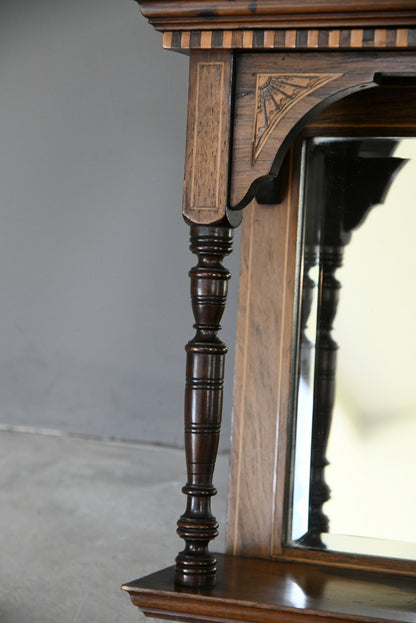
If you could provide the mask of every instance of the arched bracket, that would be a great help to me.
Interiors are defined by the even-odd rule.
[[[352,87],[344,88],[321,101],[308,111],[292,128],[279,146],[268,174],[259,176],[252,182],[243,198],[235,206],[229,206],[228,210],[235,212],[241,211],[250,204],[254,198],[261,205],[277,205],[283,200],[284,192],[283,175],[282,170],[285,159],[293,142],[300,134],[306,125],[320,112],[329,105],[356,91],[371,88],[375,88],[381,85],[409,85],[416,84],[416,72],[386,72],[377,72],[373,75],[372,80],[362,84],[357,84]]]
[[[232,212],[240,211],[247,207],[254,198],[260,205],[275,205],[281,203],[284,194],[283,191],[284,187],[282,181],[283,173],[282,169],[287,155],[291,146],[307,124],[311,121],[313,117],[329,105],[355,91],[360,90],[377,87],[379,83],[372,81],[365,84],[359,85],[352,89],[345,89],[328,97],[316,105],[303,116],[291,129],[278,148],[270,169],[269,173],[258,177],[252,182],[243,198],[235,206],[228,206],[228,210]]]

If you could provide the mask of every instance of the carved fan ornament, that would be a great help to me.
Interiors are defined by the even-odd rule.
[[[307,74],[258,74],[256,88],[256,107],[254,123],[253,156],[253,163],[256,161],[270,135],[280,121],[292,107],[308,95],[328,83],[341,76],[343,74],[324,74],[311,73]]]

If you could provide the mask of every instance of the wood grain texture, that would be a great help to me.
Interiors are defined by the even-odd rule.
[[[138,0],[143,14],[157,30],[192,29],[226,29],[286,27],[340,27],[365,26],[369,27],[380,26],[405,26],[416,23],[416,6],[414,0],[351,0],[347,2],[340,0],[303,0],[299,2],[284,0],[265,0],[253,2],[249,0]]]
[[[256,109],[254,115],[254,132],[252,161],[255,162],[268,138],[278,124],[292,107],[321,87],[342,75],[338,73],[333,74],[319,73],[308,74],[304,73],[268,73],[264,74],[257,74],[256,93]]]
[[[274,30],[262,29],[247,29],[239,31],[224,31],[220,30],[206,31],[202,30],[196,31],[185,30],[175,32],[175,38],[172,31],[165,31],[163,38],[163,47],[170,50],[183,51],[209,47],[213,49],[248,49],[257,50],[266,49],[283,50],[287,49],[308,50],[312,49],[329,50],[338,49],[344,51],[354,49],[416,49],[416,27],[402,28],[373,28],[364,28],[300,29],[278,29]],[[192,31],[197,36],[191,37]]]
[[[281,491],[284,483],[287,437],[287,420],[289,393],[290,355],[291,351],[297,221],[297,198],[291,195],[298,192],[296,182],[282,204],[273,206],[260,206],[254,203],[245,211],[242,228],[241,261],[234,391],[233,429],[227,538],[227,551],[234,554],[267,557],[281,545],[283,524],[283,498],[276,499],[276,486]],[[287,174],[293,182],[293,166],[297,171],[298,163],[291,163]]]
[[[225,216],[228,193],[228,178],[230,131],[232,64],[231,54],[226,52],[196,52],[191,55],[186,157],[185,168],[183,211],[185,216],[189,221],[202,224],[211,224],[219,221]]]
[[[303,131],[309,136],[326,133],[334,136],[345,135],[351,136],[377,132],[377,136],[393,136],[399,133],[405,135],[413,135],[416,122],[416,86],[382,86],[373,91],[373,89],[356,92],[324,109]],[[367,113],[371,108],[371,118]]]
[[[376,52],[370,55],[363,52],[350,52],[349,54],[316,52],[243,54],[237,56],[236,98],[233,150],[233,167],[230,198],[231,205],[236,205],[244,196],[252,182],[258,177],[269,173],[271,165],[275,158],[282,162],[287,149],[301,129],[330,104],[355,91],[374,85],[373,78],[375,72],[413,72],[415,67],[414,54],[403,52]],[[279,119],[263,141],[262,148],[255,161],[253,161],[253,152],[256,148],[255,128],[258,115],[257,85],[258,77],[267,74],[303,74],[324,74],[338,76],[297,100]]]
[[[129,592],[133,604],[149,616],[195,622],[200,621],[230,622],[245,621],[253,623],[413,623],[416,619],[416,603],[414,585],[414,578],[354,570],[337,570],[333,568],[250,559],[218,555],[218,579],[216,587],[209,591],[197,591],[175,590],[173,580],[174,568],[169,568],[121,587]]]

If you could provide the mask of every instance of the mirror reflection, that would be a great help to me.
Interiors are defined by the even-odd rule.
[[[303,235],[299,299],[295,404],[296,420],[291,521],[289,527],[290,543],[298,546],[381,556],[416,559],[416,392],[415,373],[416,333],[414,329],[416,314],[414,233],[416,220],[414,201],[416,173],[416,138],[329,138],[321,137],[304,141],[303,156]]]

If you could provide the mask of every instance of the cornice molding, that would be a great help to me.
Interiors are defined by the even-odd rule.
[[[165,31],[186,30],[232,30],[246,28],[298,28],[365,27],[386,26],[395,27],[416,25],[416,0],[352,0],[348,2],[344,0],[218,0],[137,0],[143,14],[157,30]]]

